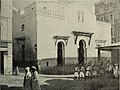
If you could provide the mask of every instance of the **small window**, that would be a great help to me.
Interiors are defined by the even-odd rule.
[[[82,22],[83,23],[84,22],[84,18],[83,11],[78,11],[78,22]]]
[[[46,9],[46,7],[43,8]]]
[[[24,31],[24,24],[22,24],[21,27],[21,31]]]
[[[48,67],[49,66],[49,62],[46,62],[46,66]]]
[[[101,4],[100,9],[100,13],[103,13],[103,6]]]
[[[112,3],[110,3],[109,6],[110,10],[112,7]]]
[[[113,23],[114,23],[114,14],[110,14],[110,22]]]
[[[111,37],[114,37],[114,29],[115,28],[111,27]]]
[[[104,22],[102,21],[104,21],[104,17],[102,16],[100,19],[100,21]]]
[[[118,32],[115,28],[114,32],[114,36],[117,36]]]

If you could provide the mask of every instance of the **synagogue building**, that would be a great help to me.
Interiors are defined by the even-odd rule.
[[[104,22],[96,21],[96,16],[91,8],[95,5],[86,5],[80,2],[72,2],[68,4],[64,3],[65,2],[49,1],[42,1],[40,2],[35,2],[26,7],[24,10],[13,10],[14,15],[13,18],[13,29],[14,49],[14,53],[13,51],[14,57],[14,63],[19,66],[22,65],[38,65],[40,68],[53,67],[57,65],[70,64],[85,63],[88,61],[93,60],[97,60],[98,52],[98,50],[94,48],[98,45],[97,41],[103,41],[102,46],[109,45],[111,42],[111,25],[108,23]],[[109,54],[108,58],[110,56],[110,52]]]

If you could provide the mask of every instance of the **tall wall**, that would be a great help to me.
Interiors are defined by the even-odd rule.
[[[1,33],[2,31],[1,36],[2,34],[1,39],[6,41],[7,43],[7,47],[8,45],[7,50],[7,54],[4,54],[4,74],[12,74],[12,0],[1,0],[1,14],[2,18],[1,23],[3,24],[2,27],[1,31],[2,29]]]
[[[14,27],[13,31],[14,45],[14,59],[15,65],[19,65],[20,62],[23,63],[32,61],[36,61],[36,53],[34,45],[37,44],[37,38],[36,33],[37,35],[37,29],[36,31],[37,27],[37,20],[35,19],[37,19],[36,15],[37,17],[36,12],[36,4],[34,3],[32,4],[24,9],[25,10],[14,11],[14,19],[13,23],[14,21],[13,27]],[[22,60],[22,47],[23,43],[25,46],[25,60]],[[20,38],[24,38],[25,40],[26,41],[18,39]],[[22,26],[24,23],[24,30],[22,30]],[[18,61],[19,63],[17,63]]]
[[[107,32],[110,32],[110,24],[103,23],[97,22],[96,23],[96,18],[94,14],[88,9],[82,6],[78,3],[74,3],[64,8],[65,13],[65,17],[64,19],[56,18],[50,16],[44,15],[42,15],[38,13],[37,18],[38,18],[37,28],[37,45],[38,45],[37,59],[40,60],[47,58],[56,58],[57,56],[57,43],[55,46],[55,43],[53,39],[53,36],[57,36],[55,35],[62,36],[70,36],[69,40],[67,45],[65,45],[65,57],[77,57],[77,51],[79,40],[84,39],[86,41],[87,45],[87,56],[90,57],[96,57],[97,55],[97,53],[95,49],[95,39],[106,39],[108,44],[109,42],[110,44],[110,33]],[[91,41],[91,45],[89,47],[88,42],[88,38],[84,37],[79,37],[76,46],[74,43],[74,37],[71,33],[73,32],[71,31],[91,32],[94,33],[94,34]],[[82,23],[82,19],[79,23],[78,20],[78,11],[81,12],[83,12],[84,16],[83,14],[84,21]],[[53,5],[54,4],[51,4],[51,8]],[[103,36],[103,32],[105,33]],[[63,11],[62,14],[64,13]],[[80,18],[82,18],[81,16]],[[106,37],[103,37],[104,36]]]
[[[112,63],[118,63],[119,62],[120,56],[119,57],[120,53],[120,50],[112,50],[111,57],[112,55]]]
[[[3,16],[3,18],[1,22],[2,23],[4,24],[2,28],[2,30],[5,30],[3,31],[2,32],[2,39],[5,40],[10,40],[11,42],[12,38],[12,0],[7,1],[9,0],[1,0],[1,16]],[[8,25],[8,26],[7,27],[7,25]],[[6,38],[6,36],[7,36],[7,37]]]
[[[14,30],[14,38],[19,38],[22,37],[26,39],[25,41],[26,47],[25,45],[26,61],[41,60],[45,60],[52,59],[52,57],[55,61],[57,57],[57,45],[59,41],[62,41],[64,43],[65,47],[65,58],[74,58],[78,57],[78,52],[77,50],[79,45],[78,44],[81,39],[84,39],[86,43],[87,51],[87,57],[97,57],[97,50],[95,50],[95,45],[96,47],[95,40],[98,39],[103,39],[107,40],[107,43],[110,43],[110,24],[104,23],[96,22],[96,18],[92,11],[89,9],[83,6],[79,3],[74,3],[66,6],[62,4],[53,2],[41,2],[43,3],[36,2],[38,3],[34,3],[25,8],[25,10],[24,14],[20,15],[20,11],[17,11],[15,15],[15,18],[17,22],[15,22],[15,26],[16,26]],[[89,32],[94,33],[92,37],[90,47],[88,44],[89,38],[87,37],[78,37],[77,42],[78,43],[74,44],[75,39],[74,38],[74,34],[73,36],[72,31]],[[17,43],[17,40],[15,39],[15,44],[14,42],[15,48],[14,47],[15,53],[14,51],[15,55],[14,59],[17,61],[23,61],[18,57],[22,57],[20,56],[19,56],[21,52],[21,48],[20,48],[22,44],[20,44],[20,47]],[[66,44],[64,40],[58,40],[55,45],[55,42],[52,36],[70,36],[69,40],[68,38],[68,43]],[[34,56],[35,53],[35,50],[34,45],[36,44],[37,46],[37,58],[30,59]],[[23,24],[25,25],[24,30],[25,31],[21,31],[21,25]],[[29,44],[31,49],[27,49],[29,46]],[[29,53],[33,50],[33,54]],[[104,31],[104,36],[103,34]]]

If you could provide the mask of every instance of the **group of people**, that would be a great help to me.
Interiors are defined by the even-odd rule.
[[[75,71],[74,76],[75,80],[81,79],[79,80],[85,80],[85,78],[91,78],[92,74],[91,73],[91,66],[89,64],[85,70],[85,68],[82,64],[82,66],[77,65],[75,68]]]
[[[32,66],[31,70],[30,67],[26,67],[25,69],[25,73],[23,85],[24,90],[41,90],[39,83],[38,74],[38,73],[35,66]]]
[[[120,69],[117,63],[111,64],[113,63],[108,62],[107,65],[106,72],[111,73],[113,73],[113,75],[116,79],[120,74]]]
[[[100,65],[94,65],[96,64],[92,65],[88,64],[90,65],[76,65],[75,69],[74,72],[75,70],[74,75],[74,79],[77,80],[81,80],[90,79],[94,77],[97,77],[99,75],[105,75],[105,73],[111,73],[113,77],[117,78],[119,75],[120,74],[118,64],[115,63],[113,64],[108,61],[107,64],[100,63],[102,64]]]

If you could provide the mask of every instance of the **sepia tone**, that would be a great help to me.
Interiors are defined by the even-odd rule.
[[[120,53],[120,14],[120,1],[118,0],[71,0],[25,0],[0,0],[0,90],[54,90],[115,90],[119,90],[119,79],[120,71],[119,67]]]

